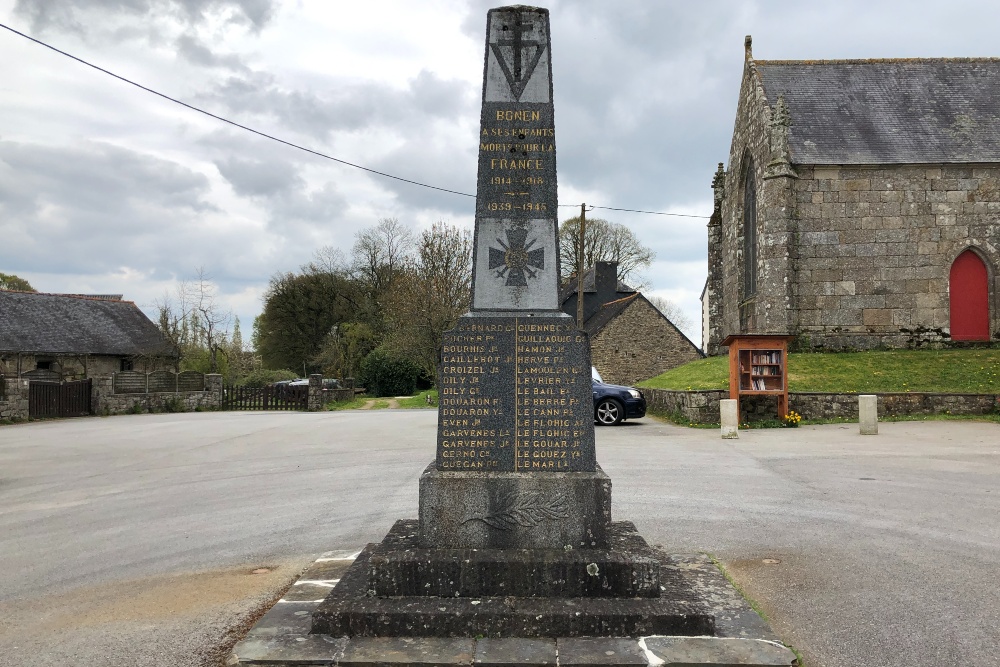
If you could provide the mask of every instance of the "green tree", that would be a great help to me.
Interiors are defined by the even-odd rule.
[[[360,363],[378,344],[378,338],[369,325],[363,322],[347,322],[334,326],[313,362],[322,368],[323,376],[339,378],[356,378],[359,371]]]
[[[342,272],[328,271],[310,264],[300,274],[286,273],[273,276],[264,296],[264,307],[254,324],[254,344],[265,368],[277,369],[286,368],[305,374],[318,369],[315,360],[335,325],[355,320],[358,309],[357,302],[358,285],[351,277]]]
[[[408,360],[381,346],[369,353],[361,363],[358,378],[359,383],[366,389],[367,394],[378,397],[387,396],[408,396],[415,392],[420,369]]]
[[[640,242],[633,232],[624,225],[597,218],[586,220],[584,247],[584,253],[581,257],[579,246],[580,216],[562,222],[559,229],[560,264],[560,274],[563,281],[583,270],[587,270],[598,262],[618,262],[618,279],[628,283],[638,290],[642,285],[638,273],[650,266],[655,258],[655,252]],[[636,280],[641,284],[633,284]]]
[[[28,281],[13,274],[7,274],[0,272],[0,290],[31,292],[37,291],[30,285]]]

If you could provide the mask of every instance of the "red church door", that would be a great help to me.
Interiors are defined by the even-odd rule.
[[[988,277],[986,266],[980,257],[973,251],[967,250],[960,254],[951,267],[950,276],[950,320],[952,340],[963,341],[989,341],[989,328]]]

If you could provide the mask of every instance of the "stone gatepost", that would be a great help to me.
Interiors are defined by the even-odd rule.
[[[3,385],[0,389],[0,419],[14,421],[26,421],[29,417],[29,395],[28,380],[20,378],[2,378]]]
[[[221,409],[223,398],[223,376],[220,374],[205,374],[205,382],[206,400],[203,404],[203,407],[214,409]]]
[[[310,374],[308,377],[308,382],[307,411],[317,411],[322,410],[325,402],[322,384],[322,374]]]
[[[94,415],[110,414],[112,411],[109,398],[114,394],[113,381],[113,376],[106,376],[104,377],[92,377],[91,392],[91,410]]]

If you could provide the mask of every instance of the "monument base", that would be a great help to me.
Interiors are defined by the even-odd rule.
[[[432,462],[423,472],[419,481],[420,546],[426,548],[483,549],[493,548],[528,549],[561,549],[604,548],[608,545],[611,516],[611,479],[597,466],[595,472],[552,472],[544,474],[505,472],[454,472],[437,470]]]
[[[455,550],[415,550],[416,521],[399,521],[381,544],[369,544],[313,613],[311,633],[336,636],[385,637],[632,637],[650,635],[712,636],[715,632],[715,615],[677,571],[662,572],[651,551],[629,522],[611,524],[612,542],[628,547],[623,549],[564,551],[562,557],[550,550],[524,550],[503,554],[498,550],[457,563]],[[414,585],[444,593],[449,584],[452,589],[447,596],[415,595]],[[617,589],[626,595],[651,595],[655,592],[659,597],[597,597],[606,584],[605,595]],[[478,591],[496,592],[509,587],[513,594],[472,596]],[[513,566],[501,574],[498,558]],[[584,595],[557,597],[560,589]],[[613,576],[601,578],[601,562]],[[396,591],[405,595],[380,596],[379,592]],[[448,572],[461,578],[445,580],[442,575]],[[626,563],[633,558],[637,560],[630,570]],[[636,579],[621,576],[629,571]]]
[[[385,539],[372,550],[368,566],[369,588],[378,597],[412,596],[453,598],[512,597],[659,597],[661,593],[659,574],[660,565],[654,552],[628,521],[611,525],[611,545],[605,549],[426,549],[419,546],[416,521],[399,520]]]

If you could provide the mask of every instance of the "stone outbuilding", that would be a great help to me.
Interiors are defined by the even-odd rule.
[[[131,301],[123,301],[121,295],[77,295],[6,291],[0,291],[0,376],[56,380],[109,377],[115,372],[127,370],[150,371],[175,367],[178,353],[162,335],[156,325]]]
[[[721,340],[734,333],[789,333],[797,336],[798,346],[837,350],[981,342],[1000,339],[1000,86],[1000,59],[988,58],[785,61],[754,60],[749,36],[728,166],[720,164],[714,180],[715,208],[708,229],[708,280],[703,297],[707,312],[705,351],[717,355]]]
[[[704,357],[700,349],[692,342],[642,294],[617,279],[617,263],[609,262],[597,262],[584,276],[584,329],[590,336],[592,362],[607,383],[630,385],[648,379],[680,365]],[[573,317],[577,318],[577,285],[574,278],[561,289],[560,300],[562,311]]]

